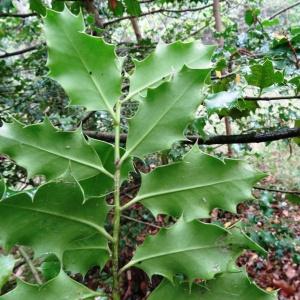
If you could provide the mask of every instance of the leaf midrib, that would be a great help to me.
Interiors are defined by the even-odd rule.
[[[140,259],[130,261],[130,266],[139,262],[162,257],[170,255],[179,254],[183,252],[188,252],[198,250],[212,249],[223,248],[229,245],[225,244],[220,244],[220,243],[217,245],[210,245],[200,246],[188,247],[181,249],[177,249],[172,251],[159,253],[159,255],[155,254],[146,256]]]
[[[29,211],[38,213],[53,216],[51,217],[56,217],[61,218],[65,220],[77,223],[83,224],[87,226],[91,227],[96,230],[100,233],[105,237],[105,235],[106,231],[105,231],[104,227],[98,226],[97,224],[93,224],[92,222],[87,221],[80,218],[73,217],[60,214],[61,213],[56,213],[52,211],[49,211],[41,209],[25,207],[20,205],[16,205],[10,204],[4,202],[0,202],[1,204],[1,206],[3,206],[16,209]]]
[[[43,148],[33,144],[31,144],[23,140],[21,142],[20,140],[16,138],[12,138],[5,135],[1,135],[3,136],[7,139],[11,140],[15,142],[15,141],[22,145],[27,145],[25,146],[40,150],[53,155],[60,157],[73,162],[78,163],[82,165],[87,166],[95,170],[97,170],[103,172],[104,168],[105,167],[97,166],[96,162],[95,161],[95,165],[93,165],[89,163],[73,157],[66,156],[58,152],[52,151],[51,151],[48,149]],[[99,158],[98,156],[95,152],[96,157]],[[101,160],[99,159],[99,162],[101,163]]]
[[[139,201],[154,197],[180,192],[184,191],[197,189],[199,188],[210,187],[214,185],[226,184],[231,182],[232,181],[240,182],[241,181],[250,180],[253,178],[251,177],[245,177],[247,178],[237,179],[233,178],[220,181],[216,181],[211,183],[205,184],[201,184],[187,187],[167,190],[159,192],[154,193],[150,193],[135,197],[135,201]]]
[[[93,75],[90,75],[90,79],[91,78],[94,85],[99,94],[108,110],[113,117],[115,115],[112,108],[109,103],[109,102],[106,97],[101,88],[98,84],[96,80]],[[66,37],[70,43],[72,47],[75,51],[87,73],[88,75],[90,71],[88,67],[80,53],[74,43],[72,39],[68,34],[64,28],[64,26],[62,26],[62,29]],[[82,32],[77,32],[80,34],[85,34]]]

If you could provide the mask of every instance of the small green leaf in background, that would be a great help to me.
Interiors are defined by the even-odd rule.
[[[203,284],[201,287],[196,285],[193,286],[191,290],[187,284],[182,284],[176,283],[175,286],[165,279],[160,285],[150,296],[148,300],[220,300],[276,300],[277,297],[276,293],[268,293],[258,287],[250,281],[245,272],[239,272],[237,273],[226,273],[211,281]]]
[[[122,1],[116,0],[109,0],[108,2],[108,6],[111,11],[113,12],[114,16],[122,16],[125,10],[124,3],[123,5]]]
[[[300,146],[300,137],[295,137],[297,138],[293,138],[293,140],[296,144]],[[295,120],[295,126],[293,127],[297,128],[300,128],[300,118],[299,120]]]
[[[13,256],[5,256],[0,254],[0,291],[3,286],[9,279],[12,273],[15,263]]]
[[[275,18],[271,20],[267,19],[262,21],[261,23],[264,28],[266,28],[279,25],[280,24],[280,20],[277,18]]]
[[[202,223],[196,220],[191,222],[185,223],[181,218],[176,224],[167,229],[161,229],[157,235],[147,237],[142,245],[138,247],[132,260],[128,263],[127,267],[134,266],[143,270],[147,273],[150,279],[155,274],[161,275],[173,282],[174,276],[178,274],[183,274],[190,284],[197,278],[206,279],[212,279],[217,274],[229,271],[236,271],[235,259],[245,249],[249,249],[257,251],[261,253],[266,253],[259,245],[252,241],[238,228],[234,228],[229,231],[222,228],[216,225]]]
[[[264,88],[266,88],[272,86],[278,79],[275,78],[275,74],[272,61],[271,62],[268,58],[263,64],[256,64],[251,66],[251,74],[246,76],[246,79],[249,85],[255,86],[259,88],[261,92]]]
[[[300,76],[297,76],[295,77],[290,80],[289,79],[289,83],[293,84],[295,87],[295,95],[299,95],[298,94],[300,91]]]
[[[0,12],[7,12],[11,9],[13,8],[13,4],[11,0],[4,0],[0,1]]]
[[[35,12],[43,16],[47,15],[46,14],[46,9],[42,1],[43,0],[30,0],[29,3],[30,3],[30,7],[31,11]]]
[[[63,0],[52,0],[51,6],[53,10],[60,12],[62,12],[64,9],[65,5],[65,1]]]
[[[218,208],[235,213],[236,211],[236,206],[240,203],[253,198],[252,193],[252,186],[259,180],[266,176],[262,173],[256,171],[246,163],[242,161],[229,159],[223,161],[215,157],[205,154],[199,150],[198,145],[195,145],[189,153],[184,156],[183,161],[177,162],[166,166],[162,166],[157,168],[149,174],[142,174],[142,185],[135,199],[151,211],[153,215],[166,214],[175,217],[182,217],[186,220],[190,220],[209,217],[211,212],[214,208]]]
[[[6,186],[4,180],[3,178],[2,180],[0,176],[0,201],[5,194],[6,188]]]
[[[60,272],[61,268],[61,264],[57,257],[53,254],[49,254],[44,258],[40,268],[42,274],[45,281],[49,281],[51,279],[55,278]]]
[[[199,136],[201,136],[204,140],[208,137],[204,129],[206,124],[206,118],[202,117],[198,118],[196,118],[193,123],[193,126],[197,132]]]
[[[229,116],[234,120],[249,116],[252,113],[250,112],[255,112],[256,109],[259,108],[258,102],[256,101],[244,101],[243,99],[239,99],[236,104],[236,106],[231,109],[222,109],[218,114],[220,117]]]
[[[18,280],[17,287],[3,296],[0,296],[0,300],[63,300],[70,300],[95,299],[95,297],[99,296],[99,293],[93,291],[75,281],[69,277],[62,271],[57,277],[53,279],[41,286],[31,284]]]
[[[286,198],[287,198],[288,201],[294,204],[299,205],[300,205],[300,197],[296,195],[292,194],[288,194]]]
[[[238,99],[240,98],[241,94],[240,92],[236,91],[232,92],[228,92],[224,91],[225,92],[222,92],[210,95],[207,98],[204,102],[206,107],[209,114],[218,113],[220,110],[225,109],[232,109],[232,108],[237,106]]]
[[[277,71],[275,71],[274,74],[274,83],[279,84],[283,83],[284,79],[284,75],[283,72]]]
[[[245,21],[247,25],[251,26],[251,25],[256,23],[257,21],[257,17],[259,16],[260,12],[260,10],[256,8],[250,8],[252,9],[247,9],[245,12]]]
[[[125,0],[125,4],[127,13],[133,16],[138,16],[140,15],[142,11],[141,10],[140,4],[138,0]]]

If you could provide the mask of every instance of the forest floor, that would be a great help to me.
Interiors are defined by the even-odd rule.
[[[269,251],[266,258],[258,256],[255,252],[248,251],[238,259],[238,265],[246,267],[248,273],[260,287],[269,291],[279,290],[279,300],[300,300],[300,206],[296,205],[284,200],[279,193],[274,198],[269,195],[262,195],[263,205],[255,204],[241,205],[239,209],[239,217],[247,224],[248,222],[250,235],[265,248]],[[224,213],[221,218],[225,223],[232,222],[236,220],[232,215]],[[265,199],[269,197],[270,201]]]

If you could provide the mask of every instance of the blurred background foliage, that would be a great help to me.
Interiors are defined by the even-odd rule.
[[[47,53],[42,28],[42,19],[47,7],[60,11],[66,5],[75,15],[82,11],[86,22],[86,32],[103,38],[117,47],[117,54],[124,58],[124,72],[123,91],[125,95],[128,90],[128,76],[134,67],[134,59],[144,59],[160,43],[171,43],[178,40],[185,41],[201,40],[205,44],[218,44],[213,59],[212,76],[206,91],[204,104],[199,107],[196,121],[187,128],[187,133],[198,135],[204,139],[217,135],[275,132],[299,126],[300,112],[300,2],[275,0],[220,0],[221,27],[216,26],[216,16],[212,0],[84,0],[80,1],[44,0],[0,0],[0,122],[14,118],[25,124],[39,123],[47,116],[55,126],[64,130],[73,130],[81,125],[83,129],[101,132],[112,132],[112,121],[105,112],[87,112],[81,107],[68,106],[68,99],[60,86],[47,77]],[[229,156],[245,159],[258,168],[269,174],[262,184],[264,191],[255,190],[258,200],[241,207],[238,217],[243,219],[249,233],[255,239],[270,250],[270,258],[267,262],[248,254],[240,259],[241,264],[248,264],[249,273],[255,277],[261,286],[272,289],[281,288],[280,299],[300,299],[300,254],[299,199],[296,192],[300,190],[299,138],[255,144],[207,145],[200,146],[203,151],[222,157]],[[127,217],[142,220],[138,225],[129,225],[124,227],[123,237],[124,257],[135,247],[136,235],[142,241],[145,231],[156,230],[146,222],[162,225],[170,221],[163,219],[155,220],[142,208],[131,211]],[[42,178],[28,180],[24,170],[5,157],[1,157],[0,173],[10,187],[21,190],[39,185]],[[177,142],[169,152],[150,155],[144,162],[136,161],[136,166],[148,171],[159,165],[180,158],[190,146]],[[211,221],[229,225],[237,220],[235,216],[218,211],[213,213]],[[129,117],[136,111],[136,102],[132,101],[124,106],[123,115]],[[140,278],[135,288],[139,294],[147,294],[142,287],[145,278]],[[265,274],[279,271],[281,275],[277,279]],[[128,132],[125,117],[122,123],[123,133]],[[95,280],[96,270],[84,280]],[[292,277],[290,269],[286,270],[288,264],[297,274]],[[133,174],[132,182],[139,181],[138,176]],[[289,286],[283,289],[282,277]],[[281,194],[280,190],[295,192]],[[269,261],[277,261],[270,268]],[[130,296],[129,300],[142,298]],[[281,264],[284,257],[289,259]]]

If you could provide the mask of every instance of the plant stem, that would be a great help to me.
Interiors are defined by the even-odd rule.
[[[120,161],[120,130],[121,108],[121,103],[119,100],[116,105],[116,112],[115,133],[115,163],[114,186],[114,209],[113,232],[113,248],[112,259],[113,281],[113,300],[120,300],[120,288],[118,270],[119,272],[119,248],[120,226],[121,211],[120,206],[120,186],[121,182],[120,177],[120,170],[121,166]]]
[[[35,280],[37,284],[42,285],[43,283],[38,272],[30,258],[25,249],[21,246],[18,249],[19,252],[24,259],[28,266],[31,271],[32,275],[33,275]]]

